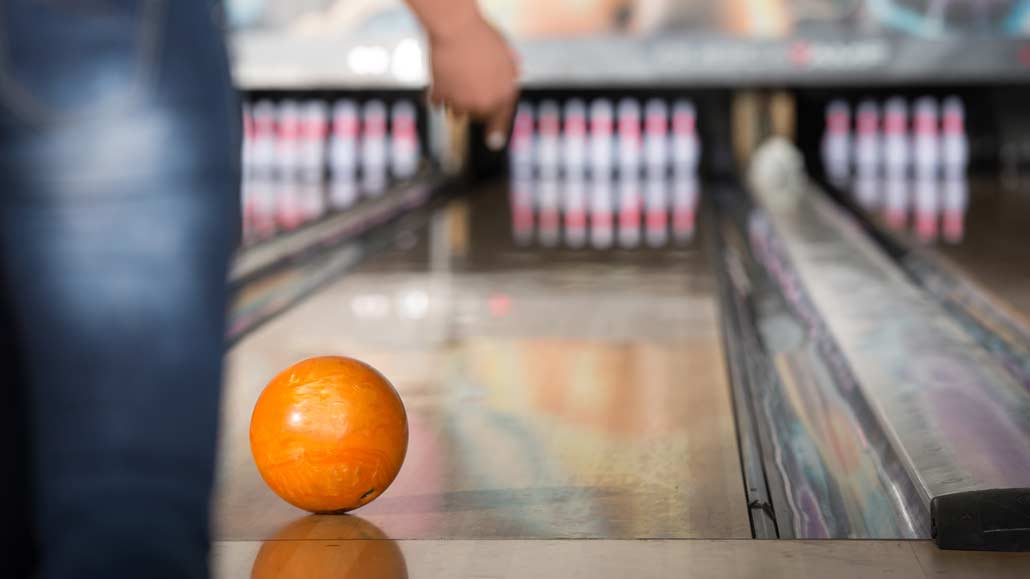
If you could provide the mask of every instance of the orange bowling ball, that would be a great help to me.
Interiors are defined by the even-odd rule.
[[[326,356],[304,360],[289,367],[273,378],[260,395],[251,417],[250,444],[255,463],[263,479],[274,492],[294,506],[315,513],[341,513],[361,507],[382,494],[397,476],[407,451],[408,429],[405,409],[398,393],[386,378],[373,368],[357,360],[344,357]]]

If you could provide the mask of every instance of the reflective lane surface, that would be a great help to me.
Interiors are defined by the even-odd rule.
[[[975,286],[1026,328],[1030,328],[1030,182],[1011,182],[991,176],[969,178],[962,176],[947,178],[910,179],[856,178],[852,190],[856,201],[877,218],[880,223],[915,244],[923,247],[941,263]]]
[[[376,549],[397,550],[385,539],[746,538],[751,537],[712,279],[702,239],[693,237],[697,184],[660,180],[646,183],[597,184],[499,183],[437,211],[426,230],[399,236],[393,250],[377,256],[239,342],[229,353],[214,534],[217,541],[383,539]],[[377,501],[349,516],[309,516],[280,500],[263,484],[251,460],[247,435],[251,409],[263,385],[281,369],[298,359],[325,354],[350,355],[369,362],[393,381],[408,408],[411,435],[407,460],[397,480]],[[579,216],[577,206],[550,213],[555,187],[564,198],[595,200]]]

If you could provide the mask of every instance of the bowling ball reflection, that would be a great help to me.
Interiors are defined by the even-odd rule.
[[[301,518],[283,528],[270,540],[264,542],[255,559],[251,575],[252,579],[300,579],[319,578],[350,579],[407,579],[408,575],[404,558],[399,546],[372,523],[358,517],[341,515],[313,515]]]

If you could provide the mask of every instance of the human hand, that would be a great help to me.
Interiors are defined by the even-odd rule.
[[[430,32],[429,40],[432,83],[429,96],[432,104],[446,106],[454,113],[465,114],[486,124],[487,146],[494,150],[502,149],[505,144],[518,95],[518,70],[517,57],[502,35],[477,12],[458,25],[453,26],[443,33]]]

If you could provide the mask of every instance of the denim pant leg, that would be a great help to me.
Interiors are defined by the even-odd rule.
[[[3,3],[0,91],[0,275],[4,339],[12,367],[3,384],[25,424],[27,448],[23,468],[10,473],[0,486],[28,489],[26,533],[36,550],[37,574],[45,579],[131,576],[193,578],[207,577],[208,509],[213,476],[226,302],[225,275],[238,229],[237,109],[231,92],[223,44],[206,0],[113,0],[102,2],[41,2],[23,0]]]

